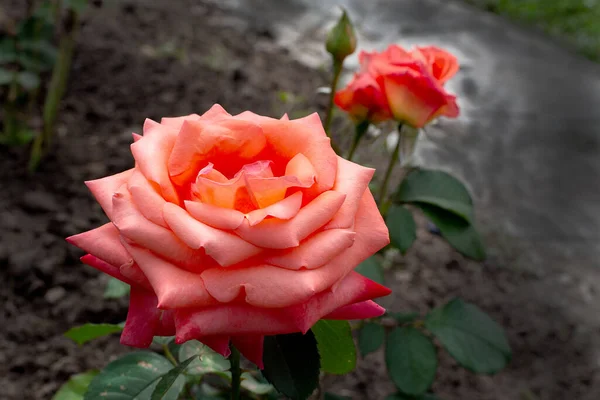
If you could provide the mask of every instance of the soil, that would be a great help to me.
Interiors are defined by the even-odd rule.
[[[115,173],[131,167],[133,163],[129,148],[131,132],[140,131],[143,120],[201,112],[218,102],[234,114],[249,109],[260,114],[279,116],[286,111],[293,117],[324,109],[325,96],[316,94],[315,89],[326,84],[326,75],[298,64],[276,43],[272,32],[205,1],[177,0],[178,8],[163,2],[123,1],[106,3],[89,11],[81,27],[70,82],[51,152],[34,175],[26,173],[27,149],[0,148],[0,300],[3,305],[0,317],[0,398],[9,400],[50,399],[59,386],[73,374],[101,367],[127,349],[120,345],[116,336],[100,339],[80,347],[61,335],[70,327],[88,322],[118,323],[125,320],[127,301],[103,299],[106,277],[79,262],[80,251],[64,242],[64,237],[96,227],[107,219],[82,182]],[[476,376],[457,367],[443,352],[434,391],[444,400],[565,399],[600,399],[600,380],[597,357],[589,350],[595,343],[591,330],[542,300],[543,296],[530,290],[540,278],[525,269],[514,269],[500,258],[481,264],[465,260],[426,230],[421,218],[418,242],[406,257],[398,257],[386,276],[395,293],[384,304],[394,311],[418,310],[424,312],[454,296],[461,296],[487,311],[505,327],[515,354],[507,370],[493,377]],[[377,352],[360,361],[357,371],[344,377],[326,377],[324,389],[356,399],[381,399],[395,390],[385,374],[382,352]]]

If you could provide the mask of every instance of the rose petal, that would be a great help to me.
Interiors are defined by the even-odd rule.
[[[163,210],[163,215],[170,228],[183,242],[193,249],[198,249],[203,248],[206,254],[210,256],[222,266],[229,266],[243,261],[260,253],[262,249],[247,242],[235,235],[206,225],[191,217],[185,210],[171,203],[165,203]]]
[[[266,178],[254,175],[247,175],[245,178],[249,193],[257,207],[264,208],[284,199],[288,188],[296,187],[303,188],[310,188],[315,182],[316,173],[310,161],[303,154],[297,154],[287,164],[284,176]]]
[[[195,250],[190,248],[184,243],[171,231],[153,223],[146,219],[137,209],[132,202],[131,195],[124,185],[113,197],[113,222],[118,229],[121,235],[128,240],[145,248],[149,249],[181,267],[189,270],[195,272],[201,271],[208,267],[215,266],[216,262],[205,254],[203,250]]]
[[[180,343],[206,335],[273,335],[297,332],[300,330],[295,327],[293,321],[280,309],[263,309],[245,304],[234,303],[201,309],[175,309],[176,341]]]
[[[304,118],[288,121],[259,116],[250,112],[245,112],[234,116],[234,118],[253,122],[261,126],[272,153],[282,159],[290,160],[299,153],[303,154],[310,162],[317,174],[316,183],[310,190],[305,192],[308,197],[313,198],[332,187],[335,181],[337,158],[331,146],[330,140],[324,131],[319,115],[315,113]]]
[[[324,317],[322,319],[345,320],[351,320],[366,319],[378,317],[385,313],[385,309],[370,299],[365,301],[340,307]]]
[[[168,161],[168,170],[172,180],[178,185],[182,185],[194,179],[200,170],[209,162],[213,162],[218,170],[227,175],[231,176],[263,150],[266,140],[261,128],[255,124],[248,122],[225,118],[217,121],[184,121]]]
[[[270,167],[271,161],[258,161],[253,163],[245,165],[235,175],[232,179],[228,179],[219,172],[215,170],[213,164],[210,163],[200,171],[192,188],[192,193],[204,203],[211,204],[220,207],[230,209],[239,208],[240,202],[246,202],[250,203],[248,208],[252,209],[259,205],[253,199],[246,188],[249,184],[250,178],[272,178],[273,174]]]
[[[273,253],[265,258],[266,263],[280,267],[294,270],[298,270],[302,268],[311,269],[317,268],[327,263],[346,249],[352,246],[356,235],[354,231],[343,229],[330,229],[318,233],[310,237],[305,241],[301,243],[299,247],[277,251]]]
[[[387,103],[387,99],[375,79],[369,73],[360,73],[355,75],[351,82],[344,88],[335,93],[334,100],[335,104],[350,115],[356,123],[367,121],[374,123],[378,123],[392,118],[391,112]]]
[[[240,352],[243,355],[250,361],[254,363],[260,370],[264,369],[263,359],[264,335],[245,335],[243,336],[235,336],[231,338],[232,343]]]
[[[71,236],[66,239],[67,242],[80,248],[86,252],[91,254],[107,262],[117,268],[124,264],[129,263],[132,259],[131,255],[127,253],[126,249],[121,245],[119,230],[110,222],[98,228],[75,235]]]
[[[202,274],[206,287],[210,294],[223,303],[230,302],[239,297],[245,290],[245,300],[249,304],[261,307],[276,308],[285,307],[303,302],[315,294],[323,291],[331,287],[352,271],[358,264],[382,248],[389,244],[389,233],[369,189],[363,195],[356,217],[354,229],[356,233],[354,244],[336,256],[326,264],[317,269],[295,271],[268,265],[259,265],[242,268],[233,268],[229,269],[213,268],[205,270]],[[301,210],[296,218],[301,214],[306,207]],[[336,193],[330,191],[323,194]]]
[[[139,170],[135,170],[128,182],[128,188],[131,194],[134,203],[143,216],[152,222],[163,227],[168,228],[168,227],[162,215],[162,208],[166,201],[162,197],[148,181]]]
[[[220,229],[229,230],[233,230],[239,227],[244,220],[244,214],[237,210],[224,208],[196,201],[185,201],[184,203],[187,211],[192,217],[205,224]]]
[[[167,165],[169,157],[178,136],[176,130],[164,125],[154,123],[153,125],[145,124],[144,129],[144,136],[139,140],[131,145],[131,150],[136,162],[136,166],[148,180],[157,184],[160,189],[162,197],[167,201],[179,203],[179,197],[174,187],[169,178],[167,170]]]
[[[95,256],[90,254],[81,257],[80,260],[81,262],[94,268],[128,284],[132,285],[134,282],[122,274],[121,273],[118,268]]]
[[[228,336],[215,335],[217,336],[204,336],[197,339],[204,344],[209,347],[214,351],[224,357],[228,357],[231,353],[229,346],[230,337]]]
[[[157,302],[156,296],[151,292],[133,287],[132,286],[130,294],[130,300],[126,323],[120,338],[121,344],[138,348],[145,348],[149,347],[160,324],[161,311],[156,308]]]
[[[354,244],[349,248],[320,268],[314,271],[319,273],[324,285],[331,286],[352,271],[360,263],[384,247],[390,242],[388,229],[380,213],[373,197],[368,188],[363,194],[355,218],[354,230],[356,233]]]
[[[85,183],[88,188],[101,206],[108,218],[112,221],[112,196],[121,186],[127,182],[134,172],[134,169],[130,169],[120,173],[95,180],[87,181]]]
[[[265,220],[259,224],[254,226],[250,226],[249,222],[245,221],[235,232],[245,240],[258,246],[266,248],[281,249],[298,246],[300,242],[328,222],[340,208],[345,198],[345,195],[334,191],[328,191],[323,193],[299,210],[298,214],[294,217],[285,221],[274,219]]]
[[[264,208],[254,210],[242,216],[247,219],[249,226],[254,226],[262,222],[266,218],[270,216],[282,220],[289,220],[298,214],[302,204],[302,192],[297,192],[284,199]],[[239,224],[235,227],[230,229],[235,229],[239,227],[243,221],[243,217]]]
[[[364,167],[339,157],[338,158],[338,165],[337,178],[333,190],[346,194],[346,198],[340,209],[333,218],[323,229],[350,228],[353,226],[356,213],[360,204],[361,199],[371,180],[375,171],[374,169]]]
[[[303,271],[296,271],[284,269],[269,265],[259,265],[257,266],[231,269],[223,268],[213,268],[206,270],[201,274],[206,288],[211,295],[220,302],[225,303],[231,302],[239,298],[245,291],[245,300],[248,304],[260,307],[279,308],[305,301],[321,290],[326,289],[321,286],[317,276],[307,274]]]
[[[383,87],[395,119],[405,122],[416,128],[420,128],[438,116],[457,117],[459,113],[456,97],[449,94],[442,87],[430,74],[423,71],[415,71],[410,68],[395,68],[391,67],[383,72],[377,79],[379,84]]]
[[[174,312],[171,310],[161,310],[161,315],[160,319],[159,324],[155,332],[155,336],[175,336],[176,332],[174,318]]]
[[[118,267],[121,274],[137,284],[148,290],[152,290],[152,287],[150,283],[139,266],[135,263],[133,259],[129,262]]]
[[[196,338],[200,335],[231,335],[232,337],[244,335],[269,335],[284,334],[296,332],[305,332],[321,318],[346,305],[364,301],[389,294],[390,290],[358,274],[353,272],[344,279],[335,291],[325,291],[314,296],[305,302],[295,306],[283,308],[261,308],[247,304],[235,303],[225,304],[199,309],[184,309],[175,311],[175,322],[177,329],[177,338],[178,342]]]
[[[181,127],[185,121],[194,121],[198,120],[202,117],[195,113],[184,116],[176,117],[165,117],[161,118],[160,124],[174,129],[178,131],[182,128]]]
[[[459,64],[457,58],[449,52],[434,46],[427,46],[425,47],[416,47],[411,53],[412,57],[423,61],[427,66],[432,75],[442,84],[443,84],[455,75],[459,69]]]
[[[320,319],[343,306],[389,295],[391,290],[355,272],[352,272],[341,280],[335,289],[325,291],[314,297],[311,301],[293,306],[288,309],[292,319],[296,321],[298,327],[301,332],[305,333]]]
[[[154,255],[149,251],[136,246],[126,245],[133,257],[148,279],[158,298],[158,302],[157,307],[161,309],[173,309],[191,307],[203,307],[216,303],[209,294],[200,275],[181,269],[174,265]]]

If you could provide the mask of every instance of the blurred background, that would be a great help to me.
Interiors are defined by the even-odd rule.
[[[0,303],[0,399],[48,399],[72,374],[105,365],[113,356],[125,352],[115,337],[102,338],[80,348],[61,335],[71,326],[88,322],[120,322],[125,319],[127,300],[106,298],[106,277],[79,263],[80,251],[64,243],[64,237],[98,226],[107,219],[82,182],[122,171],[134,165],[129,148],[132,132],[140,132],[144,119],[203,112],[216,102],[234,114],[248,109],[264,115],[298,117],[325,110],[327,95],[317,88],[328,86],[330,62],[323,47],[324,37],[344,6],[356,26],[360,50],[383,50],[390,42],[406,46],[435,44],[457,55],[462,69],[447,87],[458,96],[462,117],[451,121],[441,120],[428,128],[418,143],[418,163],[453,172],[471,188],[489,257],[483,264],[464,259],[419,221],[418,241],[408,254],[388,259],[386,282],[395,292],[384,303],[391,311],[425,311],[458,295],[484,309],[505,328],[513,350],[513,361],[497,376],[476,376],[459,368],[449,357],[443,356],[433,391],[446,400],[594,400],[600,398],[600,113],[600,0],[181,0],[64,0],[65,9],[58,13],[50,1],[0,0]],[[357,399],[381,399],[394,391],[380,350],[359,361],[359,369],[346,377],[327,377],[324,388]],[[385,128],[366,140],[355,161],[376,167],[387,150]],[[350,125],[340,112],[336,117],[334,139],[345,146],[351,141]],[[347,80],[359,62],[354,54],[345,65]]]

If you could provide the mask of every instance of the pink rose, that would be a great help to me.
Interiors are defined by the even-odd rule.
[[[371,299],[389,294],[390,290],[352,271],[359,263],[389,243],[388,232],[368,187],[374,171],[335,156],[317,114],[298,120],[274,119],[246,112],[233,117],[217,104],[204,114],[162,119],[161,123],[145,120],[143,137],[136,134],[131,149],[136,163],[134,169],[86,183],[111,221],[99,228],[70,237],[68,241],[89,253],[82,258],[83,262],[131,285],[130,306],[121,342],[134,347],[148,347],[155,335],[175,335],[178,343],[197,338],[225,356],[230,341],[250,360],[262,367],[263,336],[307,331],[320,319],[356,319],[376,317],[385,311]]]
[[[436,47],[418,47],[409,52],[397,45],[392,45],[382,52],[361,52],[359,58],[361,69],[347,86],[336,93],[335,104],[348,113],[357,122],[367,121],[374,124],[391,118],[419,129],[438,116],[457,117],[459,113],[456,97],[446,92],[443,86],[446,81],[456,74],[459,68],[458,60],[449,53]]]

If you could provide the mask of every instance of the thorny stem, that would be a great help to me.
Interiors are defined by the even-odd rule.
[[[387,190],[393,169],[395,165],[399,159],[399,152],[402,140],[401,141],[402,131],[402,124],[398,124],[398,139],[395,148],[393,152],[385,174],[384,179],[380,191],[378,201],[380,208],[388,208],[384,206],[385,199],[386,201]]]
[[[346,159],[351,161],[360,141],[368,129],[369,125],[369,121],[364,121],[355,125],[355,134],[353,140],[352,145],[347,155]]]
[[[330,136],[330,126],[332,118],[334,105],[334,99],[335,93],[341,73],[342,69],[343,63],[338,61],[334,59],[333,64],[333,76],[330,89],[331,89],[329,99],[324,125],[324,129],[328,136]]]
[[[229,358],[231,366],[232,385],[231,394],[231,400],[240,400],[241,371],[240,366],[240,354],[238,350],[232,345],[230,345],[231,354]]]

